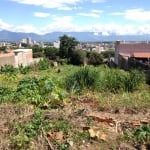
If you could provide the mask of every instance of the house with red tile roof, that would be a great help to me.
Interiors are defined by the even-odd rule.
[[[121,43],[120,41],[116,41],[115,48],[115,64],[118,66],[122,68],[127,68],[131,67],[128,65],[130,64],[129,61],[133,61],[138,64],[140,64],[140,63],[146,66],[146,65],[149,66],[150,62],[150,43]]]

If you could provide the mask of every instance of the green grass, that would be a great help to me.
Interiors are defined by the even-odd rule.
[[[104,65],[97,67],[90,66],[84,67],[80,67],[69,65],[61,65],[57,67],[50,67],[44,70],[38,70],[38,68],[33,68],[28,72],[24,74],[18,71],[14,73],[10,74],[4,73],[0,74],[0,103],[12,103],[17,106],[19,104],[25,105],[25,104],[29,105],[33,108],[34,114],[32,118],[27,122],[23,124],[19,123],[19,120],[14,120],[14,126],[12,127],[11,138],[11,145],[17,149],[25,149],[29,148],[32,140],[40,135],[42,127],[46,131],[52,131],[63,132],[66,139],[68,138],[72,141],[78,144],[83,144],[82,141],[90,141],[89,132],[84,132],[79,129],[72,124],[71,123],[68,118],[59,118],[48,120],[44,119],[42,115],[44,113],[45,109],[49,111],[53,109],[63,110],[63,108],[67,102],[73,100],[73,98],[82,100],[86,99],[96,101],[96,108],[103,108],[107,110],[112,111],[116,109],[129,108],[134,109],[141,112],[150,109],[150,86],[145,83],[144,75],[141,73],[135,70],[131,72],[126,72],[122,70],[116,69],[111,69]],[[62,144],[56,143],[59,149],[69,149],[68,143],[65,140]],[[87,126],[92,125],[91,120],[87,120]]]

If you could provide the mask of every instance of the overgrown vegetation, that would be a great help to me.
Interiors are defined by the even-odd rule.
[[[65,81],[66,85],[66,89],[72,92],[76,92],[75,93],[85,89],[92,90],[96,89],[98,82],[99,77],[98,72],[92,67],[88,67],[89,66],[85,67],[81,67],[79,70],[67,77]]]
[[[114,142],[106,139],[109,137],[91,137],[91,133],[88,132],[88,129],[100,124],[101,119],[92,119],[91,116],[87,116],[90,112],[97,111],[97,113],[104,112],[117,114],[120,112],[125,111],[121,115],[128,113],[128,112],[137,114],[139,111],[143,113],[149,113],[148,111],[150,107],[150,98],[149,85],[146,85],[145,80],[145,75],[139,71],[133,70],[128,72],[118,69],[109,68],[107,65],[97,66],[90,66],[80,67],[68,65],[59,65],[56,67],[50,67],[49,62],[44,59],[37,64],[27,67],[20,66],[18,69],[12,67],[4,66],[6,67],[0,75],[0,102],[1,106],[14,105],[15,111],[17,117],[9,124],[9,119],[6,118],[4,131],[6,126],[10,136],[5,136],[5,137],[9,143],[9,149],[35,149],[32,143],[39,142],[39,139],[42,140],[41,145],[47,145],[47,138],[54,148],[59,149],[71,149],[71,146],[78,148],[85,143],[90,145],[94,143],[103,144],[108,144],[112,148],[110,142]],[[129,128],[130,135],[125,136],[125,132],[123,132],[123,138],[118,140],[125,142],[130,140],[132,146],[140,145],[149,143],[149,125],[148,125],[133,129]],[[29,105],[25,113],[21,113],[23,109],[16,109],[18,104],[21,105]],[[100,134],[104,136],[108,131],[108,127],[107,129],[103,126],[100,133],[105,131],[105,133]],[[5,114],[9,114],[12,110],[8,112],[4,110]],[[104,117],[102,120],[110,120]],[[43,130],[47,134],[43,135]],[[114,129],[117,124],[114,124]]]

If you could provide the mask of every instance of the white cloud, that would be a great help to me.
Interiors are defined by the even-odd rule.
[[[17,32],[23,32],[27,33],[31,32],[40,33],[38,31],[34,26],[30,25],[20,25],[16,26],[16,25],[9,24],[5,22],[1,19],[0,20],[0,30],[5,30]]]
[[[101,3],[106,2],[106,0],[92,0],[93,3]]]
[[[5,22],[1,19],[0,20],[0,30],[6,29],[10,30],[12,27],[13,26]]]
[[[113,12],[112,15],[118,15],[119,16],[120,15],[125,16],[123,17],[129,20],[137,21],[141,22],[150,21],[150,11],[148,11],[138,8],[140,9],[130,9],[126,10],[123,12]]]
[[[74,26],[73,23],[73,18],[70,16],[65,16],[61,17],[53,16],[52,21],[53,19],[52,23],[51,23],[48,25],[47,25],[44,27],[43,28],[41,31],[43,33],[51,32],[56,31],[63,31],[61,32],[65,31],[64,32],[68,31],[72,31],[76,30],[75,24]]]
[[[141,9],[129,9],[131,10],[126,10],[125,13],[125,18],[128,19],[138,21],[150,21],[150,11],[148,11]]]
[[[70,6],[75,6],[77,3],[81,1],[82,0],[65,0],[67,1],[61,0],[9,0],[12,1],[19,3],[31,5],[41,6],[47,8],[54,8],[62,10],[70,10],[74,8]]]
[[[25,25],[23,25],[13,26],[13,29],[10,31],[18,32],[31,33],[39,33],[40,35],[40,33],[34,26],[29,24],[30,25],[27,24]]]
[[[99,18],[101,15],[103,11],[99,10],[92,10],[91,12],[83,13],[79,13],[77,14],[81,16],[90,17]]]
[[[53,16],[53,22],[40,28],[36,28],[35,26],[29,24],[23,25],[17,25],[19,26],[9,24],[1,19],[0,20],[0,30],[7,30],[17,32],[23,32],[27,33],[31,32],[41,34],[43,34],[57,31],[66,32],[72,31],[79,32],[85,32],[83,31],[90,32],[94,32],[96,33],[101,32],[103,36],[104,35],[107,36],[113,33],[119,35],[135,35],[150,34],[150,27],[149,23],[141,25],[134,25],[124,24],[124,25],[113,23],[106,24],[98,23],[97,24],[80,26],[76,24],[73,23],[73,17],[69,16],[65,16],[61,17]]]
[[[45,18],[51,15],[49,13],[39,12],[34,12],[34,16],[37,17],[41,18]]]

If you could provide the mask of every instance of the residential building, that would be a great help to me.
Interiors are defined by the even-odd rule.
[[[33,63],[32,49],[15,49],[17,50],[12,50],[1,53],[0,54],[0,66],[7,65],[5,64],[12,65],[15,67],[18,67],[19,65],[26,66],[31,65],[29,64]]]
[[[149,65],[150,63],[150,43],[121,43],[120,41],[116,41],[115,48],[115,64],[120,67],[128,67],[126,68],[130,67],[129,65],[129,61],[134,61],[136,64],[136,62],[146,64],[144,65]]]

